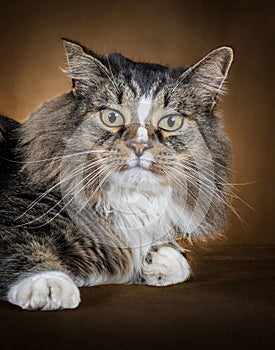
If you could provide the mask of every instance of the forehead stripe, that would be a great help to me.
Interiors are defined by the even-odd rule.
[[[137,141],[141,142],[143,141],[147,141],[148,139],[148,133],[146,128],[142,126],[140,126],[137,131]]]
[[[151,98],[146,96],[142,96],[138,104],[137,111],[138,118],[141,125],[142,126],[144,127],[144,123],[149,114],[152,107],[152,102]]]

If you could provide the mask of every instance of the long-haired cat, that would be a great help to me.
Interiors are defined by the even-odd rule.
[[[190,239],[210,236],[221,231],[226,224],[231,166],[231,147],[220,118],[214,113],[218,97],[232,61],[232,50],[225,46],[213,51],[193,66],[172,68],[156,64],[134,62],[117,53],[102,57],[72,41],[64,40],[68,66],[66,73],[72,78],[72,91],[45,103],[22,125],[0,116],[1,172],[0,211],[0,297],[25,309],[51,310],[77,307],[80,301],[79,287],[113,283],[140,283],[157,286],[164,286],[186,281],[190,274],[190,268],[183,250],[175,241],[176,234]]]

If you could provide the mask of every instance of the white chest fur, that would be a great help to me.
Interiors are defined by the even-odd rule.
[[[135,254],[136,264],[140,265],[142,258],[145,256],[152,245],[156,245],[170,240],[174,233],[174,226],[183,221],[184,217],[183,210],[175,204],[172,198],[172,189],[168,186],[161,185],[160,178],[148,171],[136,168],[128,170],[128,172],[114,179],[107,193],[108,201],[106,209],[112,212],[116,226],[120,231],[126,240],[128,247],[132,248]],[[142,177],[142,182],[139,178]]]

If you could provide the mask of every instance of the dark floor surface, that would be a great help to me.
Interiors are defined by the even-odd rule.
[[[136,285],[112,285],[81,288],[82,302],[77,310],[51,312],[36,312],[22,311],[17,307],[2,301],[0,303],[0,346],[1,350],[30,349],[77,349],[187,349],[275,349],[275,247],[253,246],[212,246],[197,249],[193,254],[193,269],[196,273],[189,282],[168,287],[152,287]]]

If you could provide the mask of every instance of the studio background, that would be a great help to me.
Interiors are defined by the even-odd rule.
[[[70,90],[70,81],[59,68],[67,65],[60,37],[66,37],[77,41],[97,52],[103,54],[117,51],[132,59],[141,60],[172,66],[187,65],[193,64],[213,49],[226,45],[233,46],[235,59],[231,68],[228,81],[229,94],[223,98],[220,105],[224,115],[225,127],[232,141],[234,159],[235,183],[251,183],[237,187],[236,194],[256,210],[254,211],[238,199],[233,202],[240,216],[247,222],[248,226],[243,226],[235,215],[231,215],[231,224],[228,230],[228,243],[237,244],[274,244],[275,240],[273,219],[274,211],[274,106],[274,21],[273,2],[263,0],[256,4],[246,1],[158,0],[98,1],[54,1],[40,2],[32,0],[17,2],[0,2],[0,113],[23,122],[42,102]]]

